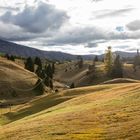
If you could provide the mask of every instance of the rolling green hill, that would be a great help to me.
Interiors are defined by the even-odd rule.
[[[94,86],[69,90],[64,91],[57,94],[50,94],[46,96],[35,99],[27,104],[22,105],[20,108],[13,109],[11,113],[6,114],[1,117],[1,121],[0,134],[0,140],[47,140],[86,140],[112,140],[117,139],[136,140],[140,139],[140,102],[140,83],[120,83],[118,84],[110,84]]]

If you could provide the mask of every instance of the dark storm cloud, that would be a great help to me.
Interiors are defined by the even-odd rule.
[[[102,43],[113,40],[119,40],[136,39],[140,39],[140,32],[131,32],[133,33],[127,32],[112,32],[102,30],[104,29],[100,29],[93,27],[87,27],[83,28],[75,28],[69,31],[67,31],[64,33],[60,33],[57,35],[53,37],[49,40],[47,40],[48,45],[52,46],[55,45],[68,45],[66,44],[73,45],[86,44],[86,47],[96,47],[98,43]],[[99,42],[102,40],[104,40],[103,42]]]
[[[19,27],[15,25],[11,24],[5,24],[2,22],[0,22],[0,28],[1,26],[0,31],[0,38],[7,39],[5,40],[12,41],[32,41],[34,39],[38,40],[38,39],[43,37],[47,39],[47,38],[52,36],[54,34],[53,31],[48,31],[44,33],[37,33],[27,32],[23,30]]]
[[[113,17],[120,16],[124,15],[133,10],[135,9],[133,8],[127,8],[123,9],[114,10],[110,10],[106,9],[108,10],[97,11],[97,13],[93,13],[97,15],[94,17],[99,18]]]
[[[98,45],[98,44],[107,42],[113,40],[123,40],[136,39],[140,39],[140,31],[130,32],[124,32],[110,31],[106,31],[103,29],[98,28],[94,27],[83,27],[85,28],[78,27],[80,28],[71,27],[71,29],[67,30],[52,31],[48,31],[43,33],[38,33],[26,32],[24,31],[20,28],[14,25],[8,24],[10,25],[6,25],[2,23],[0,23],[0,37],[7,39],[5,40],[14,41],[34,41],[34,40],[42,43],[42,46],[55,46],[74,45],[85,45],[83,46],[90,48],[99,46]]]
[[[38,35],[29,33],[23,32],[20,30],[16,29],[12,26],[10,26],[11,28],[11,30],[3,30],[6,28],[1,29],[3,28],[0,28],[0,38],[3,39],[10,41],[27,41],[40,37]]]
[[[40,3],[37,8],[31,7],[25,7],[25,8],[22,12],[18,13],[15,15],[10,11],[6,12],[5,14],[0,17],[0,19],[2,22],[12,24],[18,26],[28,32],[35,33],[40,33],[44,32],[48,30],[54,30],[58,29],[62,26],[64,22],[66,22],[69,18],[65,12],[61,10],[56,9],[53,5],[48,4],[44,3]]]
[[[126,26],[129,30],[134,31],[140,30],[140,20],[135,20],[131,22],[126,25]]]
[[[48,4],[42,3],[40,3],[36,8],[32,7],[25,7],[23,11],[19,12],[16,14],[12,14],[11,10],[7,12],[0,17],[0,37],[4,38],[10,41],[30,41],[30,42],[34,41],[34,40],[42,43],[42,46],[52,46],[77,45],[81,45],[81,44],[88,48],[97,47],[99,43],[104,43],[108,41],[115,40],[139,39],[140,39],[140,31],[130,32],[120,32],[116,31],[116,29],[113,31],[107,30],[106,32],[103,28],[91,27],[71,27],[68,29],[70,30],[61,28],[65,22],[69,20],[69,18],[65,12],[61,10],[56,9],[54,6]],[[110,13],[110,14],[105,13],[106,16],[111,15],[125,13],[132,10],[132,8],[128,8],[130,9],[125,9],[117,10],[113,12],[114,14]],[[117,26],[117,30],[121,31],[122,30],[121,26]]]
[[[76,45],[85,43],[89,43],[92,40],[96,40],[103,39],[105,38],[103,32],[93,27],[91,28],[86,27],[88,28],[74,28],[69,31],[68,31],[64,33],[58,33],[60,34],[56,36],[48,41],[50,43],[48,44],[61,45],[69,44],[72,45]]]

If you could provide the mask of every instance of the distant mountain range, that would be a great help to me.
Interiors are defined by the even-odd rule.
[[[0,53],[2,53],[19,56],[26,57],[30,57],[28,56],[34,57],[39,56],[37,57],[44,58],[45,58],[53,60],[73,60],[77,58],[77,55],[74,55],[66,53],[54,51],[45,51],[29,47],[22,45],[21,45],[7,41],[0,39]],[[133,53],[123,52],[118,51],[114,53],[118,54],[122,57],[134,57],[136,54],[137,53]],[[94,55],[82,55],[83,59],[88,60],[90,60],[94,58],[96,56]],[[103,56],[104,55],[99,55],[99,58],[102,58]]]

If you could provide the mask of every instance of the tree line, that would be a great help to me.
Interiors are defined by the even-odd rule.
[[[41,62],[43,61],[38,57],[33,58],[31,57],[27,57],[29,58],[25,59],[25,64],[24,62],[25,69],[29,70],[29,71],[33,72],[39,77],[36,83],[37,87],[35,90],[38,91],[38,94],[43,94],[44,90],[44,85],[52,89],[53,89],[53,76],[55,72],[55,63],[53,62],[45,64]],[[105,66],[105,69],[107,77],[112,78],[122,78],[123,76],[123,60],[120,56],[113,53],[111,47],[108,47],[106,51],[105,52],[104,57],[99,59],[98,56],[95,56],[93,60],[93,64],[89,66],[87,73],[88,74],[92,74],[94,78],[97,76],[96,66],[96,62],[100,61],[104,62]],[[133,59],[133,67],[135,72],[136,72],[138,67],[140,67],[140,57],[139,50],[137,50],[137,54],[136,55]],[[84,65],[84,61],[82,57],[83,56],[77,56],[77,62],[75,66],[77,67],[77,65],[79,69],[82,69]],[[15,56],[6,54],[5,57],[9,60],[15,61],[16,57]],[[72,84],[71,82],[70,88],[74,88],[75,86],[74,81]],[[67,72],[67,69],[64,71]]]
[[[43,94],[43,93],[45,89],[44,90],[44,85],[51,88],[52,90],[53,88],[53,75],[55,71],[55,63],[47,64],[43,65],[41,59],[38,57],[37,57],[34,59],[30,57],[28,57],[25,62],[24,65],[25,65],[25,69],[26,69],[30,71],[35,73],[39,78],[36,83],[35,85],[38,85],[35,90],[36,90],[39,95],[42,94]]]
[[[105,52],[103,59],[99,59],[98,56],[95,56],[93,60],[93,64],[89,66],[87,73],[87,74],[91,74],[92,72],[93,77],[96,78],[97,73],[96,66],[96,62],[100,61],[104,62],[105,68],[106,76],[110,78],[123,78],[124,73],[123,72],[123,67],[124,67],[123,65],[124,61],[123,63],[123,58],[122,58],[118,55],[112,52],[112,49],[110,45]],[[137,54],[136,55],[132,60],[132,64],[135,72],[137,71],[137,68],[140,68],[140,55],[139,50],[137,50]],[[78,56],[78,61],[79,59],[78,64],[79,68],[82,68],[83,66],[83,62],[84,62],[81,56]]]

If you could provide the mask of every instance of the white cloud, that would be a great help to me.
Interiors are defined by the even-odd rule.
[[[41,2],[37,7],[26,6],[24,10],[16,14],[17,15],[11,14],[13,13],[9,11],[4,14],[0,17],[0,20],[4,23],[9,23],[18,26],[28,32],[38,33],[45,32],[47,30],[53,30],[58,29],[62,26],[65,21],[69,19],[69,18],[64,11],[60,10],[58,10],[52,5],[44,3]]]
[[[117,1],[109,0],[49,0],[29,0],[31,1],[23,0],[19,1],[17,0],[13,0],[9,2],[9,0],[5,0],[0,2],[0,13],[1,19],[0,26],[1,24],[0,32],[0,36],[9,40],[15,41],[22,44],[29,45],[36,48],[49,50],[62,51],[73,53],[82,54],[93,53],[99,53],[103,52],[108,45],[112,45],[115,50],[119,50],[132,51],[132,47],[135,49],[140,48],[138,42],[140,38],[139,16],[140,14],[139,4],[139,0],[121,0]],[[42,18],[46,15],[49,16],[53,14],[54,19],[50,18]],[[44,9],[48,11],[43,14],[45,15],[39,13]],[[41,7],[39,6],[40,2],[44,3]],[[49,5],[53,5],[51,10],[49,10],[50,6]],[[27,8],[31,12],[25,12]],[[46,7],[43,5],[48,5]],[[6,16],[8,17],[6,20]],[[48,19],[52,19],[51,21]]]

